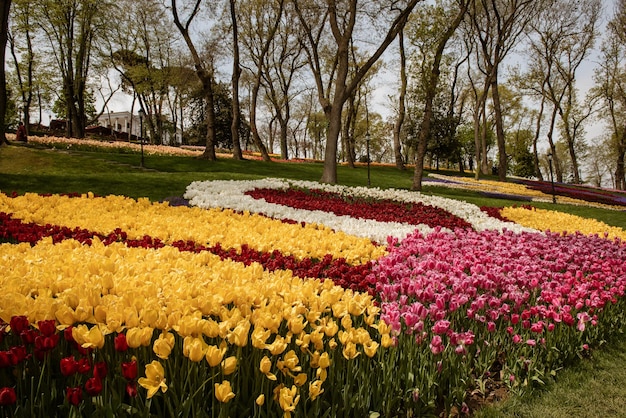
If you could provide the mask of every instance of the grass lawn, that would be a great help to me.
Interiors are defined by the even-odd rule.
[[[253,160],[236,161],[225,158],[212,162],[190,157],[158,156],[145,155],[145,167],[141,168],[139,154],[91,150],[86,151],[49,149],[30,145],[0,146],[0,190],[4,193],[19,193],[30,192],[45,193],[92,192],[99,195],[119,194],[134,197],[147,197],[154,201],[182,195],[190,182],[197,180],[236,179],[252,179],[268,177],[278,177],[317,181],[322,175],[322,163],[305,163],[265,162]],[[544,389],[523,398],[511,396],[506,400],[479,411],[477,417],[626,417],[626,338],[618,335],[615,340],[598,350],[593,350],[590,358],[582,359],[578,364],[559,373],[554,381],[548,383]],[[562,211],[603,221],[610,225],[626,228],[626,216],[624,212],[561,204],[533,203],[536,207]],[[394,168],[371,165],[371,187],[410,189],[413,174],[412,170],[400,171]],[[520,205],[519,201],[489,198],[472,191],[430,186],[424,188],[424,192],[488,206]],[[337,170],[340,184],[355,186],[367,186],[367,168],[363,166],[353,169],[341,165]]]

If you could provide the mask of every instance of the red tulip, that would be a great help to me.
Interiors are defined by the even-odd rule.
[[[133,381],[127,383],[125,390],[128,396],[129,396],[133,398],[137,396],[137,383]]]
[[[114,346],[116,351],[120,352],[124,352],[129,349],[128,348],[128,344],[127,343],[125,334],[121,333],[114,338]]]
[[[27,330],[30,324],[29,321],[26,316],[13,316],[10,321],[10,324],[11,330],[15,335],[19,335],[23,332]]]
[[[61,358],[60,363],[60,369],[62,374],[67,377],[72,375],[76,373],[78,370],[78,362],[74,359],[73,355],[69,357]]]
[[[100,379],[104,379],[106,376],[108,371],[108,367],[106,363],[107,362],[101,361],[103,362],[98,362],[94,364],[94,377],[96,377]]]
[[[66,390],[66,398],[71,405],[78,406],[82,400],[82,389],[79,387],[67,387]]]
[[[46,337],[50,337],[54,334],[56,333],[56,321],[54,320],[45,320],[43,321],[39,321],[38,324],[39,329],[42,334]]]
[[[88,358],[81,358],[78,362],[78,366],[77,371],[82,374],[84,374],[90,371],[91,370],[91,366]]]
[[[87,393],[91,396],[95,396],[101,393],[103,387],[101,379],[97,377],[92,377],[87,380],[85,384],[85,389]]]
[[[6,406],[15,404],[16,402],[17,397],[14,388],[10,387],[4,387],[0,389],[0,406]]]
[[[137,361],[133,360],[129,362],[124,362],[121,364],[122,370],[122,375],[128,380],[134,380],[137,376],[138,372],[138,368]]]

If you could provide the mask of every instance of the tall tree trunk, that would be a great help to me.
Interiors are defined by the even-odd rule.
[[[545,95],[542,95],[539,112],[537,116],[537,120],[536,124],[535,133],[533,139],[533,162],[535,174],[539,181],[543,181],[543,176],[540,169],[539,163],[538,148],[537,146],[541,130],[543,111],[544,113],[545,99]]]
[[[494,67],[494,75],[492,79],[491,91],[493,104],[496,129],[496,133],[498,148],[498,176],[500,181],[505,182],[507,177],[508,165],[506,151],[505,134],[504,130],[502,113],[499,93],[497,67]]]
[[[347,107],[345,122],[343,126],[343,132],[342,136],[344,157],[347,163],[350,168],[355,168],[354,138],[354,132],[353,125],[356,119],[355,114],[355,98],[353,94],[348,100],[348,109]]]
[[[208,160],[213,161],[217,160],[215,148],[215,124],[216,118],[215,114],[213,86],[214,82],[212,68],[206,69],[203,60],[201,59],[189,34],[189,27],[192,21],[199,11],[201,0],[197,0],[192,12],[184,25],[181,22],[178,15],[176,0],[171,0],[172,11],[175,23],[187,45],[192,57],[195,67],[196,73],[202,85],[206,103],[206,119],[207,127],[206,144],[205,149],[201,157]]]
[[[563,178],[560,161],[558,156],[556,152],[556,147],[553,138],[554,133],[554,129],[556,122],[556,117],[558,112],[558,108],[555,104],[552,114],[547,134],[547,138],[549,143],[550,151],[554,164],[554,175],[556,175],[556,182],[563,182]]]
[[[626,171],[625,167],[626,147],[626,127],[623,127],[620,135],[619,135],[617,147],[616,151],[617,156],[615,174],[615,185],[616,189],[621,190],[626,190]]]
[[[252,90],[250,110],[250,126],[251,134],[253,142],[259,151],[263,160],[267,162],[271,161],[267,149],[261,139],[259,135],[256,120],[258,97],[260,86],[260,74],[257,74],[258,76],[257,80],[254,82]]]
[[[6,85],[5,62],[5,53],[8,36],[8,25],[11,2],[10,0],[3,0],[0,10],[0,66],[1,64],[0,73],[0,126],[2,130],[0,138],[0,145],[8,144],[8,141],[6,137],[6,114],[8,99]]]
[[[433,101],[436,94],[436,88],[439,80],[441,59],[447,43],[463,19],[468,9],[469,0],[463,0],[458,13],[453,21],[443,34],[439,40],[433,60],[431,71],[426,89],[425,103],[422,122],[420,126],[412,187],[412,190],[421,191],[424,165],[424,161],[433,113]]]
[[[237,19],[235,9],[236,0],[230,0],[230,8],[233,36],[233,59],[232,88],[232,111],[231,134],[233,145],[233,158],[237,160],[242,160],[243,158],[240,143],[239,133],[240,121],[239,83],[240,74],[241,74],[239,51]]]
[[[403,160],[401,148],[401,135],[406,112],[405,106],[407,86],[406,63],[406,58],[404,44],[404,32],[402,29],[398,34],[400,57],[400,89],[398,103],[398,114],[394,125],[393,136],[393,144],[396,168],[404,171],[405,167]]]

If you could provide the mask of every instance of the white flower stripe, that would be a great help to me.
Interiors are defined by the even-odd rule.
[[[396,189],[383,190],[376,188],[354,187],[331,185],[307,181],[297,181],[272,178],[257,180],[245,180],[195,181],[188,186],[184,197],[189,200],[191,205],[203,208],[228,208],[238,211],[260,213],[270,217],[281,219],[291,219],[296,221],[323,225],[359,237],[365,237],[382,244],[390,236],[401,240],[418,229],[423,235],[432,232],[433,228],[423,224],[417,226],[398,222],[383,222],[366,219],[358,219],[347,216],[339,216],[325,211],[296,209],[283,205],[269,203],[262,199],[255,199],[244,193],[259,188],[265,188],[285,190],[291,187],[296,187],[321,190],[345,195],[382,200],[386,199],[409,203],[421,203],[443,209],[467,221],[477,230],[509,230],[514,232],[536,231],[511,222],[503,222],[487,215],[475,205],[465,202]]]

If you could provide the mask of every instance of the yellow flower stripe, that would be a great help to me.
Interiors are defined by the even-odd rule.
[[[119,242],[106,246],[96,239],[91,247],[72,240],[65,240],[55,245],[49,237],[32,247],[28,244],[0,244],[0,267],[3,273],[0,279],[0,318],[7,322],[15,315],[26,315],[31,322],[56,318],[61,327],[75,325],[73,334],[83,347],[102,347],[103,337],[112,332],[125,332],[129,347],[153,346],[154,357],[167,358],[174,349],[194,361],[207,361],[212,368],[221,365],[224,375],[231,373],[237,365],[235,357],[225,357],[226,351],[236,352],[242,347],[252,350],[258,350],[277,359],[275,373],[281,371],[287,375],[299,372],[301,362],[292,350],[299,347],[301,353],[314,353],[318,361],[311,367],[320,368],[319,375],[325,377],[327,364],[324,353],[341,343],[347,361],[362,352],[371,357],[380,345],[371,336],[380,336],[379,341],[390,339],[386,326],[378,327],[380,307],[376,307],[371,296],[335,286],[332,282],[293,277],[290,271],[267,272],[257,263],[247,266],[207,253],[179,252],[176,248],[167,246],[159,249],[130,248]],[[176,333],[184,342],[175,344],[169,331]],[[167,349],[156,343],[160,339],[169,340]],[[297,382],[304,384],[305,375],[298,375]],[[145,382],[155,393],[158,386]]]
[[[518,207],[506,207],[501,210],[501,214],[508,219],[521,225],[545,231],[549,230],[553,232],[570,232],[568,233],[580,232],[587,235],[592,235],[596,234],[600,236],[607,234],[607,238],[611,239],[618,238],[626,242],[626,231],[622,228],[610,226],[603,222],[592,219],[583,218],[578,216],[555,211],[546,210],[534,208],[531,210]]]
[[[214,245],[218,243],[225,249],[240,249],[244,243],[259,251],[266,252],[277,250],[300,259],[310,257],[319,259],[330,253],[335,258],[345,258],[349,264],[360,264],[383,256],[386,252],[385,247],[376,247],[368,239],[356,237],[319,225],[288,224],[256,214],[245,213],[239,214],[229,210],[212,209],[208,210],[192,207],[171,207],[166,203],[153,203],[144,198],[136,200],[122,196],[94,197],[90,194],[77,199],[56,195],[45,197],[30,193],[12,199],[0,192],[0,210],[11,214],[15,218],[40,224],[54,224],[73,228],[77,227],[107,235],[118,227],[126,232],[129,239],[140,239],[146,235],[171,243],[178,240],[191,240],[204,245]]]

